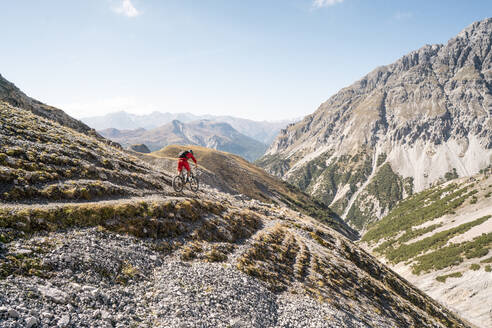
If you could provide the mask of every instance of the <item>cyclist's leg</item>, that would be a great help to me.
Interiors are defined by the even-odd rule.
[[[184,165],[182,160],[180,160],[182,159],[178,160],[178,165],[177,167],[178,175],[181,175],[182,170]]]
[[[187,161],[183,161],[183,164],[187,171],[186,183],[187,182],[189,181],[190,173],[190,166],[188,162]]]

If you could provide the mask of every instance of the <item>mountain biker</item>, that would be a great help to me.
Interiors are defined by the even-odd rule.
[[[178,175],[180,175],[183,168],[184,167],[185,167],[187,171],[187,175],[186,182],[190,181],[189,180],[190,172],[190,167],[188,161],[191,158],[195,164],[195,170],[197,166],[197,162],[193,154],[193,150],[189,149],[191,150],[186,150],[180,153],[178,157],[178,165],[177,169],[178,171]]]

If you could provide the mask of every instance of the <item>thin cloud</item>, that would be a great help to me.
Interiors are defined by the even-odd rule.
[[[124,0],[120,3],[122,4],[112,9],[117,13],[128,17],[135,17],[141,14],[141,12],[136,9],[132,3],[131,0]]]
[[[409,19],[413,17],[413,13],[411,12],[403,12],[397,11],[394,16],[394,19],[399,20],[404,20]]]
[[[314,8],[320,8],[332,6],[342,2],[345,0],[314,0],[313,5]]]

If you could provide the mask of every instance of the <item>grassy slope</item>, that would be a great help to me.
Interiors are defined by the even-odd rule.
[[[166,190],[169,179],[166,175],[154,171],[141,161],[118,148],[108,145],[105,141],[76,131],[22,109],[0,102],[0,200],[5,201],[62,200],[85,200],[134,195],[142,195],[158,191],[162,192]]]
[[[362,241],[371,245],[375,252],[383,256],[394,265],[404,261],[410,261],[415,274],[443,269],[463,262],[464,258],[473,258],[485,256],[492,245],[492,240],[489,233],[484,235],[482,239],[468,240],[461,243],[447,243],[454,237],[465,233],[474,227],[484,223],[491,217],[488,215],[477,218],[470,216],[470,220],[460,225],[444,229],[439,229],[444,225],[452,221],[457,211],[466,212],[466,208],[476,203],[477,195],[480,189],[475,182],[459,181],[435,187],[417,194],[403,201],[383,219],[369,226],[367,233],[363,236]],[[483,188],[490,188],[484,185]]]
[[[418,193],[400,202],[386,217],[370,225],[368,230],[361,240],[361,245],[380,258],[421,289],[442,303],[451,307],[465,318],[481,327],[490,326],[490,292],[492,253],[492,178],[488,169],[475,177],[457,179]]]
[[[266,202],[270,202],[273,200],[277,203],[283,204],[312,216],[333,227],[340,232],[352,239],[357,237],[356,233],[342,222],[338,217],[331,209],[302,192],[295,187],[267,173],[262,169],[248,162],[239,156],[198,146],[186,146],[193,149],[195,156],[201,166],[213,173],[217,182],[224,182],[232,190],[258,200]],[[186,147],[171,145],[151,154],[151,156],[165,158],[175,161],[175,157]]]

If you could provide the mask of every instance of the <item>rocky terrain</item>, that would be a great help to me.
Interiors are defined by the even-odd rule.
[[[368,223],[385,215],[400,200],[415,192],[421,191],[436,183],[456,177],[471,176],[491,164],[492,142],[490,114],[492,110],[492,18],[475,23],[466,28],[446,44],[427,45],[404,56],[393,64],[379,67],[352,85],[341,90],[325,102],[312,114],[305,117],[301,122],[290,125],[282,131],[265,155],[257,163],[272,173],[285,179],[330,206],[349,223],[360,231],[364,231]]]
[[[265,144],[270,145],[281,129],[285,127],[295,120],[269,121],[256,121],[230,116],[200,115],[196,115],[189,113],[170,113],[154,112],[150,114],[142,115],[132,114],[122,111],[100,116],[88,117],[80,119],[86,124],[97,130],[103,130],[112,128],[120,130],[134,130],[140,128],[148,130],[156,128],[176,120],[185,123],[205,119],[217,122],[227,123],[239,132],[260,142]]]
[[[199,192],[173,193],[170,184],[172,173],[143,161],[138,153],[131,153],[23,109],[1,102],[1,141],[2,202],[0,206],[0,326],[8,327],[471,327],[467,323],[421,292],[341,234],[316,219],[281,204],[262,202],[244,195],[233,195],[221,192],[213,186],[202,185]]]
[[[266,145],[238,132],[228,124],[224,123],[206,120],[202,120],[185,123],[175,120],[174,121],[154,129],[146,130],[142,128],[134,130],[118,130],[113,128],[98,131],[105,137],[126,146],[133,144],[144,143],[152,152],[171,144],[188,145],[197,145],[237,154],[251,161],[252,161],[263,155],[267,147]]]
[[[88,326],[109,327],[290,327],[294,326],[317,327],[467,327],[465,323],[410,285],[341,235],[311,219],[291,210],[253,201],[240,201],[224,194],[211,193],[206,189],[197,198],[188,196],[175,198],[157,197],[81,204],[38,206],[3,206],[1,215],[2,232],[0,321],[4,327],[84,327]]]
[[[478,175],[470,178],[460,178],[413,195],[399,204],[383,219],[371,225],[362,239],[361,245],[389,265],[397,272],[428,294],[455,311],[479,327],[492,327],[492,251],[492,180],[490,168]]]

